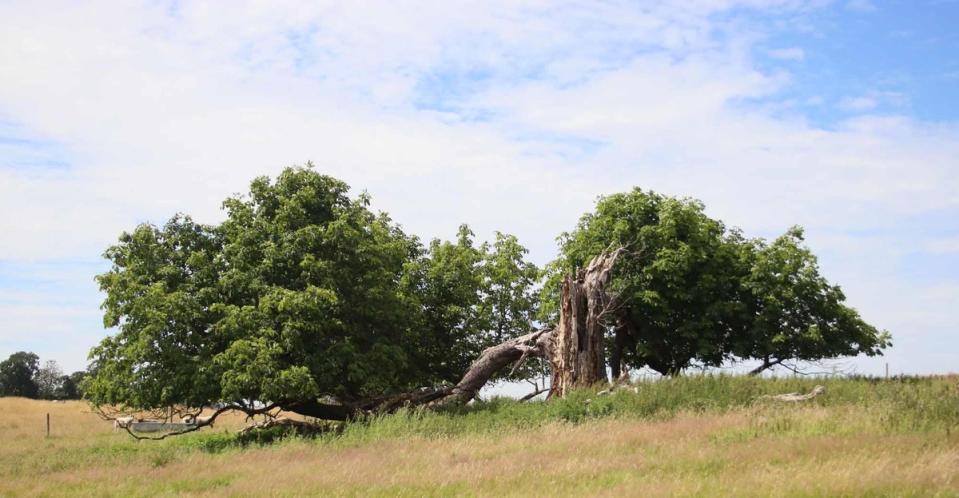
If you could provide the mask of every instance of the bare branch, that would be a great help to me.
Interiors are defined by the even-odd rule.
[[[532,399],[541,394],[549,391],[549,388],[543,387],[544,388],[539,388],[528,394],[524,396],[517,401],[524,402]]]
[[[135,433],[131,428],[132,424],[125,425],[124,428],[130,436],[138,440],[161,440],[171,436],[176,436],[194,432],[204,427],[212,426],[218,416],[226,412],[231,411],[240,411],[247,414],[248,419],[255,415],[269,412],[278,407],[277,402],[258,409],[253,409],[241,404],[233,404],[224,406],[214,411],[214,413],[203,419],[197,419],[197,423],[186,426],[183,430],[165,433],[159,436],[142,436]]]

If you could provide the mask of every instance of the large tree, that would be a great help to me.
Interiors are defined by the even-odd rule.
[[[58,399],[62,386],[64,374],[58,364],[55,360],[49,360],[44,363],[43,367],[38,370],[34,376],[35,382],[38,388],[38,397],[42,399]]]
[[[702,203],[694,200],[672,198],[638,189],[600,199],[594,212],[584,215],[575,230],[560,237],[561,257],[551,265],[551,277],[544,289],[544,309],[549,311],[549,304],[557,302],[558,281],[573,269],[584,267],[594,256],[613,247],[623,248],[611,285],[615,303],[603,319],[610,330],[608,346],[613,377],[618,377],[622,367],[648,367],[664,374],[676,374],[695,362],[713,366],[722,364],[730,355],[729,338],[744,335],[749,319],[741,281],[749,270],[743,254],[745,249],[741,235],[706,215]],[[556,320],[547,313],[545,320]]]
[[[104,253],[114,266],[97,278],[104,293],[105,325],[118,331],[90,352],[97,371],[83,386],[87,397],[97,405],[124,405],[145,410],[178,405],[197,407],[221,402],[249,410],[265,404],[320,418],[340,418],[376,408],[423,387],[454,383],[486,346],[529,330],[534,302],[530,293],[536,269],[522,259],[525,251],[512,236],[500,235],[493,245],[475,246],[469,228],[462,226],[456,242],[433,241],[427,248],[384,215],[371,212],[367,195],[349,198],[347,184],[307,168],[288,168],[275,180],[256,178],[248,195],[226,200],[227,219],[218,226],[201,225],[180,214],[161,227],[142,224]]]
[[[733,352],[737,357],[758,359],[762,362],[751,373],[756,374],[789,360],[812,360],[861,355],[874,356],[890,345],[890,335],[865,322],[854,309],[844,304],[845,296],[839,287],[829,283],[820,273],[815,255],[803,243],[803,230],[798,227],[794,227],[770,243],[760,240],[754,241],[750,251],[744,252],[750,260],[749,272],[743,280],[743,287],[748,291],[750,323],[746,334],[735,337],[733,341]]]
[[[706,214],[701,201],[674,198],[638,189],[601,198],[594,212],[584,215],[574,231],[561,235],[561,257],[550,265],[551,277],[544,289],[544,319],[553,320],[551,304],[556,303],[559,278],[611,247],[623,247],[611,284],[614,304],[604,317],[611,372],[617,378],[622,367],[648,367],[664,374],[675,375],[691,365],[718,366],[731,359],[762,361],[754,374],[788,360],[816,360],[862,354],[877,355],[890,344],[889,334],[864,322],[856,311],[845,304],[842,291],[821,276],[815,256],[802,243],[802,230],[796,226],[770,244],[761,239],[747,239]]]
[[[13,354],[0,364],[0,396],[20,396],[35,399],[38,395],[38,387],[34,378],[39,369],[39,357],[33,353],[20,351]]]
[[[515,237],[498,233],[494,242],[477,245],[468,226],[461,227],[455,241],[434,240],[426,246],[402,231],[386,214],[371,212],[367,195],[350,198],[346,184],[307,168],[287,168],[275,181],[258,177],[247,195],[226,200],[227,220],[216,226],[198,224],[180,214],[161,227],[142,224],[105,252],[113,268],[97,278],[104,293],[105,325],[117,330],[91,352],[93,374],[81,385],[92,403],[153,410],[178,405],[193,409],[216,403],[253,413],[276,407],[319,418],[342,419],[410,404],[467,403],[488,381],[550,370],[552,397],[606,379],[608,367],[616,378],[624,367],[648,367],[671,376],[694,364],[718,365],[729,359],[760,358],[769,366],[787,359],[811,359],[858,353],[875,354],[888,344],[888,336],[863,322],[843,301],[842,293],[819,276],[815,261],[793,231],[772,243],[748,239],[706,215],[702,203],[636,190],[600,199],[595,211],[584,215],[574,231],[561,236],[561,257],[549,265],[539,307],[532,293],[537,274]],[[543,328],[533,330],[537,311]]]
[[[61,376],[58,389],[55,393],[55,398],[67,400],[80,399],[82,394],[79,388],[79,383],[82,379],[84,372],[74,372],[73,374]]]

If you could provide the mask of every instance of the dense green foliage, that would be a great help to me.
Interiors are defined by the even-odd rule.
[[[34,378],[39,369],[39,358],[36,354],[22,351],[13,354],[0,364],[0,396],[17,396],[33,398],[38,397],[38,386]]]
[[[416,259],[406,282],[406,290],[423,310],[417,332],[410,340],[415,342],[421,361],[433,366],[435,381],[448,381],[459,378],[483,349],[530,330],[533,325],[537,302],[533,290],[539,275],[538,269],[524,259],[526,251],[514,236],[497,232],[494,243],[474,244],[472,232],[464,224],[459,231],[456,242],[432,240],[425,258]]]
[[[803,234],[801,228],[795,227],[769,244],[761,240],[752,241],[751,251],[744,252],[749,258],[749,272],[741,284],[747,291],[750,326],[745,335],[732,341],[732,353],[739,357],[761,359],[767,367],[788,359],[811,360],[863,354],[873,356],[890,345],[890,335],[864,322],[855,310],[843,304],[845,297],[840,288],[830,284],[819,273],[816,257],[802,244]]]
[[[560,237],[561,257],[550,266],[550,276],[544,288],[543,319],[555,321],[558,286],[563,275],[587,264],[592,257],[611,247],[626,248],[616,265],[613,283],[617,312],[608,314],[613,331],[609,346],[615,374],[619,362],[635,368],[648,367],[665,374],[675,374],[694,364],[717,366],[732,358],[764,360],[766,367],[791,359],[809,360],[859,354],[875,355],[890,344],[888,335],[863,322],[854,310],[844,305],[843,293],[820,276],[815,257],[802,244],[802,231],[794,228],[772,243],[744,238],[739,231],[727,229],[722,223],[707,216],[700,201],[667,197],[638,189],[600,199],[594,212],[584,215],[575,230]]]
[[[187,215],[176,215],[162,227],[143,223],[104,253],[113,268],[98,277],[104,299],[104,324],[118,330],[90,352],[95,372],[82,386],[93,403],[148,408],[270,401],[290,409],[320,400],[356,407],[382,396],[457,381],[484,348],[529,331],[538,321],[555,321],[560,279],[604,251],[622,247],[612,283],[613,305],[605,314],[613,375],[623,366],[675,374],[692,365],[719,365],[731,359],[761,359],[765,369],[786,360],[809,360],[859,354],[876,355],[889,344],[888,335],[865,323],[854,310],[845,305],[843,293],[820,276],[815,257],[802,243],[802,230],[794,229],[772,242],[748,239],[706,215],[701,202],[634,190],[600,199],[595,212],[584,215],[575,230],[560,237],[561,257],[549,265],[540,299],[532,293],[541,275],[515,237],[497,232],[494,241],[477,244],[469,227],[462,225],[454,241],[434,240],[424,245],[384,214],[371,211],[367,194],[349,198],[347,184],[306,167],[285,169],[274,181],[262,176],[253,181],[248,194],[225,200],[226,220],[215,226],[196,223]],[[527,378],[544,372],[544,363],[528,362],[513,378]]]
[[[78,399],[83,395],[79,388],[80,383],[88,372],[80,371],[65,376],[57,363],[51,360],[46,362],[43,367],[39,367],[39,357],[34,353],[20,351],[13,354],[6,360],[0,363],[0,396],[15,396],[38,399],[55,399],[59,400]]]
[[[523,259],[525,251],[512,236],[500,234],[492,245],[475,245],[468,227],[461,227],[456,243],[434,241],[427,247],[401,230],[386,214],[369,211],[369,197],[349,198],[347,184],[307,168],[288,168],[274,182],[265,177],[254,180],[247,196],[231,198],[224,203],[228,218],[218,226],[200,225],[180,214],[161,227],[145,224],[121,236],[120,243],[106,250],[113,269],[97,278],[106,298],[104,325],[119,329],[90,353],[98,372],[85,386],[93,403],[155,408],[177,404],[201,406],[220,401],[267,400],[284,404],[331,398],[343,404],[458,379],[477,353],[494,341],[528,330],[535,302],[530,292],[538,270]]]

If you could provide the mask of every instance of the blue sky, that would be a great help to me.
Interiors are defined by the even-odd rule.
[[[357,9],[350,2],[280,2],[75,4],[0,3],[0,358],[25,349],[73,370],[84,367],[87,350],[104,336],[94,275],[107,268],[99,255],[122,232],[142,222],[160,223],[180,210],[208,223],[221,219],[220,200],[244,189],[251,178],[311,160],[322,170],[371,193],[375,207],[389,211],[407,230],[424,237],[452,237],[461,221],[470,223],[482,238],[500,230],[516,234],[541,264],[555,256],[555,237],[591,207],[596,196],[638,187],[702,199],[710,213],[754,236],[773,237],[795,223],[803,226],[828,278],[843,287],[850,301],[869,321],[894,333],[895,345],[885,358],[842,361],[841,366],[858,371],[927,373],[955,371],[959,360],[959,34],[959,1],[708,0],[675,2],[374,2]]]

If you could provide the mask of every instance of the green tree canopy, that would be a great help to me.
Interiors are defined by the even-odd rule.
[[[674,374],[694,364],[716,366],[732,358],[763,360],[766,368],[788,359],[811,360],[858,354],[877,354],[890,343],[888,335],[865,323],[853,309],[845,305],[843,293],[820,276],[815,257],[801,244],[801,231],[795,228],[769,245],[760,239],[750,240],[705,214],[703,204],[697,200],[673,198],[638,189],[600,199],[594,212],[583,215],[575,230],[560,237],[561,257],[549,266],[549,278],[543,290],[542,319],[555,320],[555,302],[561,276],[583,266],[593,257],[608,249],[621,246],[625,251],[616,264],[613,283],[614,308],[608,315],[611,331],[608,348],[614,374],[619,372],[620,364],[635,368],[648,367],[664,374]]]
[[[33,398],[38,397],[38,387],[34,378],[39,369],[39,357],[33,353],[20,351],[13,354],[0,364],[0,396],[19,396]]]
[[[150,409],[181,405],[196,407],[222,402],[243,407],[265,402],[310,416],[335,418],[408,398],[421,387],[463,383],[432,393],[471,397],[487,380],[506,377],[503,366],[528,357],[550,358],[547,329],[510,341],[542,322],[556,321],[561,279],[606,251],[617,250],[607,309],[590,310],[606,328],[606,345],[614,375],[624,366],[675,374],[692,365],[719,365],[730,359],[760,359],[765,369],[788,359],[809,360],[856,354],[877,354],[889,344],[888,334],[868,325],[845,303],[842,292],[822,277],[797,228],[772,242],[748,238],[705,214],[703,203],[636,189],[600,199],[594,212],[584,215],[574,230],[560,236],[561,256],[549,265],[540,299],[532,295],[539,273],[516,238],[499,232],[492,242],[477,244],[469,227],[462,225],[454,241],[434,240],[425,245],[405,232],[384,213],[372,212],[368,195],[349,197],[347,184],[307,168],[287,168],[276,179],[256,178],[247,194],[225,200],[226,219],[218,225],[203,225],[178,214],[163,226],[141,224],[104,252],[113,267],[97,279],[104,294],[104,324],[117,330],[91,351],[91,370],[79,387],[94,404]],[[520,369],[513,378],[542,373],[545,364],[533,362]]]
[[[844,304],[845,296],[839,287],[832,285],[820,274],[816,258],[803,243],[803,230],[798,227],[794,227],[770,243],[760,240],[755,241],[750,256],[750,272],[742,282],[751,297],[749,308],[752,318],[748,333],[732,342],[735,356],[763,360],[756,372],[788,360],[815,360],[862,354],[873,357],[890,345],[890,335],[864,322],[857,312]]]
[[[104,298],[105,325],[118,330],[90,352],[96,371],[82,386],[93,403],[155,408],[181,404],[194,407],[219,402],[235,403],[270,402],[311,415],[320,399],[351,406],[382,395],[455,380],[481,349],[503,334],[525,333],[534,303],[530,293],[536,269],[521,259],[525,251],[511,236],[500,235],[495,244],[476,247],[468,227],[462,227],[456,242],[434,241],[427,247],[401,230],[386,214],[371,212],[367,195],[349,198],[347,184],[307,168],[286,168],[274,182],[264,177],[252,181],[249,194],[225,200],[226,220],[217,226],[201,225],[180,214],[161,227],[145,224],[121,236],[119,243],[105,252],[113,267],[98,279]]]
[[[462,225],[455,242],[432,240],[425,256],[415,260],[405,281],[407,294],[417,301],[417,307],[423,311],[412,341],[416,341],[417,361],[430,365],[434,382],[452,382],[459,379],[482,350],[530,329],[533,325],[537,302],[533,289],[539,277],[539,270],[525,259],[527,251],[514,236],[497,232],[493,243],[474,244],[474,235],[467,226]],[[530,374],[531,370],[525,368],[520,375]]]
[[[76,371],[74,374],[68,375],[62,375],[60,379],[59,378],[58,388],[54,395],[54,399],[79,399],[82,397],[75,377]]]

